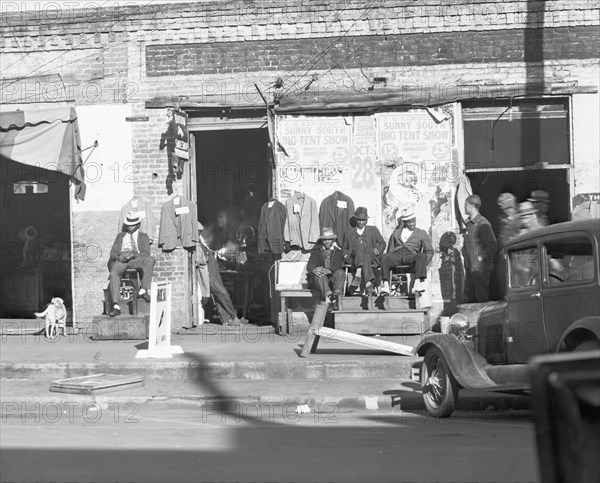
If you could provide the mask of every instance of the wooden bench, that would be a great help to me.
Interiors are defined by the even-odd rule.
[[[306,281],[306,269],[307,261],[288,261],[278,260],[275,265],[275,291],[280,301],[280,309],[278,318],[277,329],[279,334],[284,335],[289,333],[292,320],[293,310],[288,305],[289,299],[298,298],[313,298],[317,294],[310,290]]]

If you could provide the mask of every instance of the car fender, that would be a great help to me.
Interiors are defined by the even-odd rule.
[[[600,317],[596,316],[589,316],[578,320],[572,324],[566,329],[559,342],[556,349],[556,352],[560,352],[571,351],[580,343],[587,340],[591,340],[595,339],[600,341]]]
[[[461,387],[465,389],[478,390],[487,390],[496,388],[498,386],[486,373],[484,368],[489,365],[483,356],[471,349],[452,334],[431,334],[424,337],[415,349],[417,355],[424,356],[431,347],[437,347],[443,354],[453,375]]]

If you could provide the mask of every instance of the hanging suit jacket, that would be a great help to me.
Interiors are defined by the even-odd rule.
[[[284,240],[294,246],[298,246],[308,250],[312,249],[320,237],[318,213],[315,200],[303,193],[297,192],[285,202],[287,216],[284,227]],[[300,213],[294,213],[294,205],[299,205],[300,209]]]
[[[260,214],[258,232],[258,249],[259,253],[271,252],[275,254],[281,254],[284,250],[284,227],[287,215],[286,208],[282,203],[275,199],[271,199],[261,207]],[[268,206],[273,201],[273,205],[270,207]]]
[[[160,227],[158,243],[159,247],[164,251],[169,251],[179,246],[186,248],[190,248],[195,247],[198,240],[197,213],[196,204],[185,198],[180,196],[176,196],[162,205],[161,212]],[[174,203],[179,198],[179,204]],[[187,213],[179,212],[177,211],[187,211]]]
[[[338,246],[342,246],[344,235],[351,227],[349,221],[355,210],[355,206],[353,201],[350,197],[339,191],[336,192],[322,200],[319,211],[319,221],[321,227],[332,227],[337,237]],[[346,207],[342,207],[345,203]]]
[[[138,213],[141,220],[139,231],[148,235],[151,243],[153,242],[155,237],[154,235],[156,227],[155,224],[153,211],[150,202],[141,198],[135,197],[122,206],[120,216],[119,225],[118,229],[121,230],[123,224],[127,216],[128,212]]]

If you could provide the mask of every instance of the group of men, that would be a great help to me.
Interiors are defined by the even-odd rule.
[[[367,225],[368,211],[366,207],[358,207],[350,220],[351,228],[344,235],[341,248],[334,244],[337,236],[330,227],[322,227],[320,241],[312,251],[307,266],[307,278],[310,288],[320,293],[323,299],[329,302],[332,310],[339,310],[339,297],[343,292],[346,279],[344,264],[350,265],[353,276],[352,281],[349,286],[349,292],[355,292],[360,289],[367,294],[374,293],[379,286],[379,295],[389,295],[390,291],[389,276],[391,268],[400,265],[410,265],[415,275],[414,291],[419,291],[427,276],[427,266],[433,257],[434,251],[430,237],[425,231],[416,227],[416,216],[413,210],[405,210],[399,219],[399,223],[391,236],[386,250],[386,243],[376,226]]]
[[[392,268],[401,265],[408,265],[414,276],[413,292],[423,292],[427,276],[427,267],[433,258],[434,250],[429,234],[416,226],[416,217],[413,210],[404,210],[387,244],[376,226],[367,225],[368,216],[367,207],[358,207],[351,220],[352,228],[344,236],[341,248],[335,245],[333,241],[337,238],[332,228],[322,227],[320,242],[311,253],[307,268],[307,276],[309,287],[320,293],[334,311],[339,309],[339,297],[343,292],[346,280],[344,264],[349,265],[354,276],[348,290],[353,294],[360,286],[365,294],[374,293],[379,287],[379,294],[385,296],[390,294],[389,274]],[[478,195],[471,195],[466,198],[464,208],[467,215],[463,249],[465,272],[463,303],[486,302],[490,300],[490,285],[500,250],[510,238],[548,224],[548,208],[550,201],[548,193],[541,190],[534,190],[526,201],[517,205],[516,197],[510,193],[502,193],[497,200],[502,212],[499,222],[499,234],[497,238],[490,223],[480,212],[482,202]]]

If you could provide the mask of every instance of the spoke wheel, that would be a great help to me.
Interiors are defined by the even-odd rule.
[[[445,418],[450,416],[454,410],[458,396],[459,387],[457,382],[451,372],[444,356],[438,348],[432,347],[426,352],[423,366],[421,379],[423,398],[425,405],[432,416]]]

